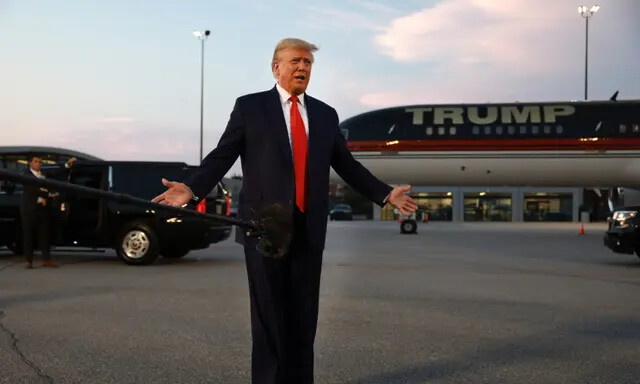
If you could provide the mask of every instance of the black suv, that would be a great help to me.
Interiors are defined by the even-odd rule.
[[[613,212],[612,216],[608,218],[608,229],[605,234],[604,239],[604,244],[612,250],[617,253],[635,254],[640,257],[640,206],[632,206],[618,209]]]
[[[194,216],[177,216],[173,213],[146,209],[138,206],[100,198],[76,196],[61,192],[51,205],[51,245],[67,247],[113,248],[125,263],[133,265],[151,264],[161,255],[167,258],[181,258],[191,250],[207,248],[212,243],[223,241],[230,236],[232,229],[230,224],[208,220]],[[63,180],[78,185],[126,194],[139,198],[150,200],[167,189],[161,183],[162,177],[176,181],[182,181],[190,167],[184,163],[162,162],[139,162],[127,161],[115,162],[93,161],[79,161],[66,172]],[[20,208],[22,197],[22,185],[3,182],[0,191],[0,245],[6,245],[16,253],[21,253],[22,243]],[[197,206],[191,205],[186,208],[209,213],[230,215],[230,197],[223,184],[219,183],[203,202]],[[43,167],[43,174],[54,170]]]

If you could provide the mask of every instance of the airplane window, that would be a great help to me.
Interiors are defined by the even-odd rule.
[[[551,132],[551,127],[547,125],[548,126],[544,126],[544,133],[546,134],[550,134]]]
[[[456,127],[453,127],[453,126],[449,128],[449,134],[452,135],[456,135]]]
[[[509,127],[508,125],[508,131],[509,135],[514,135],[516,130],[515,127],[510,125]]]
[[[478,135],[480,131],[479,127],[478,126],[474,126],[472,131],[474,135]]]
[[[484,134],[487,135],[491,134],[491,126],[485,126],[484,129]]]
[[[426,134],[429,136],[433,135],[433,127],[427,127],[426,130]]]
[[[497,128],[496,126],[496,134],[501,135],[502,135],[503,131],[503,127],[502,126],[498,126]]]
[[[440,135],[444,135],[445,133],[445,128],[443,127],[438,127],[438,134]]]
[[[558,125],[557,127],[556,125],[556,133],[558,134],[562,134],[563,132],[563,127],[562,125]]]
[[[527,127],[525,126],[520,126],[520,134],[526,134],[527,132]]]
[[[538,134],[539,127],[537,126],[532,126],[532,134]]]
[[[627,129],[626,125],[622,124],[620,124],[619,127],[619,132],[622,134],[626,133]]]

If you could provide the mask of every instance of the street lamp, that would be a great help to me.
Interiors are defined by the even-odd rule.
[[[589,19],[600,9],[600,5],[593,5],[590,9],[583,5],[582,5],[578,7],[579,14],[585,19],[586,23],[586,32],[585,55],[585,100],[587,100],[587,82],[588,60],[588,33]]]
[[[193,35],[201,41],[201,95],[200,118],[200,155],[199,159],[201,163],[203,159],[203,105],[204,83],[204,43],[210,34],[210,30],[205,30],[204,32],[198,31],[193,31]]]

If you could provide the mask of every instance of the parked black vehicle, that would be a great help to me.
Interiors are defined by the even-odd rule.
[[[353,219],[351,206],[347,204],[338,204],[332,208],[329,213],[330,220],[351,220]]]
[[[192,250],[207,248],[211,244],[225,240],[230,236],[232,229],[230,224],[208,220],[193,216],[177,216],[173,213],[146,209],[138,206],[95,197],[73,196],[61,192],[51,205],[52,220],[51,245],[66,247],[112,248],[126,264],[141,265],[153,263],[159,255],[168,258],[181,258]],[[166,190],[160,181],[163,177],[171,180],[182,181],[190,167],[184,163],[172,162],[144,162],[124,161],[116,162],[94,161],[78,161],[68,172],[65,180],[74,184],[125,194],[149,200]],[[20,207],[22,192],[22,185],[3,182],[0,186],[0,245],[5,245],[18,254],[22,252],[22,242]],[[223,184],[219,183],[202,203],[188,208],[204,212],[225,215],[230,215],[230,198]],[[55,167],[42,167],[45,174]]]
[[[619,209],[613,212],[612,216],[608,218],[608,229],[605,234],[604,239],[604,244],[616,253],[636,254],[640,258],[640,206],[632,206]]]

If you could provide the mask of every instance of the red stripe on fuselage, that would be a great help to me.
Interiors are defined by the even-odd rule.
[[[352,141],[348,142],[349,151],[460,151],[479,151],[546,150],[640,150],[640,138],[566,138],[564,139],[495,139],[431,140],[407,140],[385,141]]]

